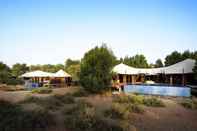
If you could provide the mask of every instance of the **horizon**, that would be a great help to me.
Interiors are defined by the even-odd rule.
[[[111,48],[114,54],[118,58],[139,54],[143,54],[146,58],[149,64],[154,63],[159,58],[164,61],[165,56],[174,51],[182,52],[186,50],[194,51],[197,50],[196,38],[197,34],[197,1],[193,0],[158,0],[160,1],[152,0],[148,1],[142,0],[138,1],[134,0],[112,1],[113,0],[105,1],[104,0],[94,1],[89,0],[81,1],[77,0],[73,1],[67,1],[59,0],[55,1],[51,0],[46,1],[28,0],[30,1],[20,0],[10,0],[6,1],[0,1],[0,26],[1,30],[0,35],[0,61],[10,66],[16,63],[26,63],[27,65],[46,64],[63,64],[67,58],[80,60],[87,51],[96,46],[100,46],[102,43],[106,43],[109,48]]]

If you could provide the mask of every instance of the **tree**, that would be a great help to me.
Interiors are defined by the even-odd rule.
[[[197,58],[195,64],[195,65],[193,69],[194,74],[195,76],[196,81],[197,79]]]
[[[23,74],[28,71],[29,71],[29,67],[25,64],[16,63],[16,65],[15,63],[12,67],[12,70],[11,71],[13,76],[17,77]]]
[[[128,65],[131,66],[139,68],[147,68],[148,66],[148,64],[145,56],[141,54],[138,54],[132,57],[128,57],[127,55],[124,59],[124,62],[123,63]]]
[[[2,62],[0,62],[0,83],[6,83],[9,79],[10,75],[11,76],[10,72],[10,68],[5,64]]]
[[[188,50],[187,50],[183,52],[182,55],[182,60],[189,59],[187,58],[192,58],[193,56],[193,52],[191,52]]]
[[[183,60],[182,58],[182,54],[176,51],[173,52],[169,55],[166,56],[165,61],[165,66],[173,65],[174,64],[179,62]]]
[[[155,63],[155,66],[156,68],[163,67],[163,64],[161,59],[157,59]]]
[[[88,91],[93,92],[99,92],[108,89],[108,88],[110,85],[110,84],[112,77],[111,71],[113,66],[115,62],[115,57],[113,53],[106,45],[102,45],[101,47],[97,47],[97,46],[86,53],[85,54],[81,62],[80,75],[80,82],[83,87]]]
[[[73,60],[69,58],[69,59],[66,60],[65,64],[65,68],[67,68],[71,65],[76,65],[80,64],[80,61],[78,60]]]
[[[43,65],[31,65],[30,68],[31,71],[40,70],[48,72],[50,72],[54,73],[60,70],[60,69],[64,70],[64,65],[62,64],[58,64],[54,65],[50,64],[47,64]]]

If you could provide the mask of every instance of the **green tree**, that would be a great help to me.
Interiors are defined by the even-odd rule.
[[[81,62],[80,75],[80,82],[83,87],[88,91],[93,92],[99,92],[105,90],[109,88],[112,77],[111,75],[111,71],[115,63],[115,57],[113,53],[106,45],[102,45],[101,47],[96,47],[92,49],[86,53],[85,54]]]
[[[161,59],[157,59],[155,63],[155,66],[156,68],[163,67],[163,64]]]
[[[188,50],[187,50],[183,52],[182,55],[182,60],[189,59],[187,58],[192,58],[193,56],[193,52],[191,52]]]
[[[50,64],[47,64],[43,65],[31,65],[30,68],[31,71],[40,70],[48,72],[50,72],[54,73],[60,70],[60,69],[64,70],[64,65],[62,64],[58,64],[54,65]]]
[[[124,62],[123,63],[128,65],[131,66],[139,68],[147,68],[148,66],[148,64],[145,56],[141,54],[138,54],[132,57],[128,57],[127,55],[124,59]]]
[[[73,60],[69,58],[69,60],[68,58],[65,62],[65,68],[66,72],[67,72],[72,76],[72,80],[77,81],[79,81],[79,77],[80,67],[80,60]]]
[[[182,58],[182,54],[176,51],[175,51],[170,54],[166,56],[165,61],[165,66],[173,65],[174,64],[183,60]]]
[[[0,83],[7,83],[7,82],[11,76],[10,69],[7,65],[2,62],[0,62]]]
[[[42,66],[40,65],[31,65],[30,67],[30,71],[41,70],[42,70]]]
[[[195,65],[193,69],[194,74],[195,76],[196,81],[197,79],[197,58],[195,64]]]
[[[29,71],[29,67],[25,64],[23,64],[17,63],[13,65],[11,70],[12,74],[12,76],[18,77],[19,76],[23,74],[28,71]]]
[[[71,65],[79,65],[80,63],[80,61],[78,60],[73,60],[69,58],[69,59],[66,60],[65,64],[65,68],[67,68]]]

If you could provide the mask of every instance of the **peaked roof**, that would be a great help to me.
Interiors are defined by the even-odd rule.
[[[45,72],[43,71],[37,70],[37,71],[28,72],[20,76],[21,77],[50,77],[54,74],[52,73]]]
[[[71,77],[71,75],[62,70],[59,70],[59,71],[55,73],[51,73],[38,70],[36,71],[28,72],[20,76],[21,77],[31,78],[32,77]]]
[[[184,60],[173,65],[165,67],[157,68],[137,68],[131,67],[122,63],[118,65],[115,66],[112,71],[119,74],[145,74],[150,75],[163,74],[161,73],[168,74],[180,74],[193,73],[193,70],[192,72],[194,65],[195,67],[195,60],[191,59],[187,59],[185,60]]]
[[[71,77],[71,75],[61,69],[62,70],[60,70],[53,75],[55,77]]]

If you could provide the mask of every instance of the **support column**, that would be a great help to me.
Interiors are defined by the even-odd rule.
[[[183,73],[182,78],[182,84],[184,87],[185,83],[185,77]]]
[[[135,84],[135,77],[136,76],[132,75],[132,84]]]
[[[173,85],[173,77],[174,76],[170,75],[170,85]]]
[[[125,74],[124,76],[123,74],[123,83],[126,83],[126,79],[127,79]]]

